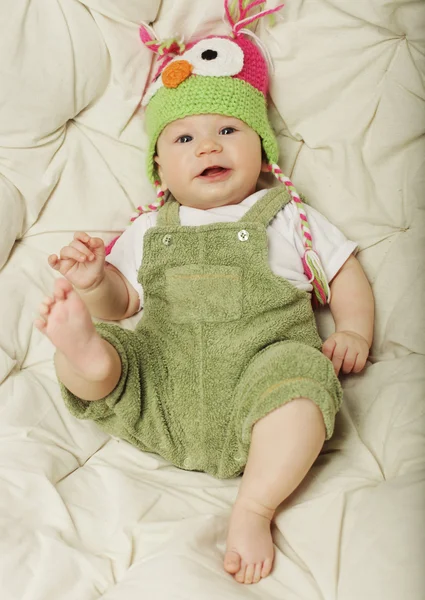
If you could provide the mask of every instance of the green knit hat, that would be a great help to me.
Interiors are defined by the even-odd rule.
[[[146,130],[149,138],[147,158],[147,171],[152,183],[157,184],[159,180],[154,159],[157,140],[162,131],[169,123],[192,115],[205,114],[219,114],[237,118],[244,122],[258,134],[269,163],[276,164],[278,159],[278,145],[268,118],[266,97],[268,82],[266,62],[260,50],[250,41],[242,37],[235,40],[229,38],[209,37],[193,45],[179,58],[170,61],[148,91],[142,104],[146,106],[145,117]],[[229,73],[239,70],[235,75],[221,75],[227,69]]]

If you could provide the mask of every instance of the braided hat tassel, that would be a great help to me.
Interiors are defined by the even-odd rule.
[[[273,173],[278,180],[286,186],[297,207],[300,216],[302,233],[303,235],[304,253],[302,260],[304,271],[313,287],[316,297],[320,304],[324,305],[330,301],[331,292],[328,281],[319,257],[313,247],[312,238],[307,217],[303,203],[292,182],[282,172],[277,164],[269,164],[269,171]]]

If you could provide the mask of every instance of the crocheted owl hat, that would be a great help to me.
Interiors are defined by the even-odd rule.
[[[218,114],[235,117],[243,121],[259,135],[271,171],[287,188],[299,210],[305,250],[303,261],[304,271],[312,284],[317,298],[322,305],[330,299],[330,289],[320,260],[313,248],[311,234],[302,201],[291,181],[284,176],[278,165],[278,145],[268,118],[267,108],[268,76],[268,53],[253,33],[245,28],[261,18],[279,11],[284,5],[268,10],[256,11],[266,3],[262,0],[224,0],[225,18],[233,31],[230,36],[211,36],[186,44],[180,39],[158,40],[153,30],[144,23],[140,28],[140,36],[144,44],[159,57],[160,64],[152,83],[143,97],[142,104],[145,109],[145,125],[149,140],[147,156],[147,173],[157,191],[157,202],[137,208],[138,212],[132,219],[136,218],[142,213],[158,210],[164,203],[165,199],[155,161],[156,145],[159,135],[168,124],[178,119],[197,114]],[[257,44],[246,37],[253,37]]]

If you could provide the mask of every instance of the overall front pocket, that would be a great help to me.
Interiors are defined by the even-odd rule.
[[[242,269],[238,267],[233,267],[217,265],[205,265],[193,264],[191,265],[171,268],[166,270],[165,274],[166,284],[166,296],[169,307],[171,320],[176,323],[185,323],[190,322],[195,323],[206,322],[210,323],[232,321],[239,319],[242,313]]]

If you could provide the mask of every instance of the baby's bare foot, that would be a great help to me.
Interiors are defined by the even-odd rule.
[[[46,297],[39,308],[40,316],[33,324],[48,337],[60,353],[64,355],[68,362],[79,375],[90,380],[104,379],[105,373],[106,358],[109,365],[109,357],[105,356],[105,361],[102,361],[105,352],[103,343],[93,324],[89,311],[70,283],[64,279],[57,279],[55,282],[53,298]]]
[[[273,565],[274,551],[270,527],[273,511],[249,499],[239,498],[234,505],[230,521],[227,542],[227,548],[224,561],[224,567],[226,571],[233,575],[236,581],[247,584],[256,583],[269,574]]]

